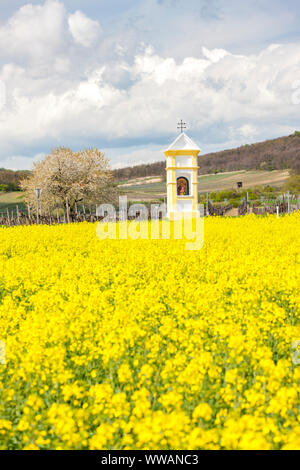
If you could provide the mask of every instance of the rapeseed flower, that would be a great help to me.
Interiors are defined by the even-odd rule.
[[[300,402],[299,397],[300,367],[293,359],[293,343],[300,339],[300,215],[296,213],[278,219],[274,216],[258,217],[253,215],[237,218],[208,218],[205,222],[205,243],[200,251],[186,251],[184,240],[100,240],[96,235],[96,225],[87,223],[55,226],[29,226],[0,229],[0,339],[5,345],[5,363],[0,363],[0,449],[300,449]]]

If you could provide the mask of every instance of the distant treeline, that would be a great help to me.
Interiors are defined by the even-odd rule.
[[[300,174],[300,132],[296,131],[292,135],[253,144],[245,145],[239,148],[221,151],[199,156],[200,174],[242,170],[272,170],[293,169],[295,174]],[[165,170],[166,166],[166,161],[159,161],[154,163],[116,169],[113,172],[117,181],[122,181],[141,177],[154,176],[160,176],[165,178],[166,174]],[[31,171],[16,171],[0,168],[0,191],[8,191],[19,190],[19,184],[20,180],[29,175]]]
[[[0,168],[0,192],[19,191],[20,189],[20,181],[26,177],[30,174],[30,171],[23,170],[17,171],[10,170],[2,168]]]
[[[114,170],[115,178],[119,181],[126,180],[134,178],[152,176],[165,176],[166,161],[160,161],[155,163],[138,165]]]
[[[265,141],[258,143],[243,146],[236,149],[226,150],[208,154],[199,157],[200,173],[208,173],[229,171],[242,170],[272,170],[293,169],[295,173],[300,173],[300,132],[296,131],[295,133],[289,136]]]
[[[288,136],[248,145],[233,149],[221,151],[199,156],[200,174],[242,170],[272,170],[293,169],[295,173],[300,174],[300,132],[296,131],[293,135]],[[165,161],[119,169],[114,171],[117,180],[125,180],[133,178],[149,176],[160,176],[165,177]]]

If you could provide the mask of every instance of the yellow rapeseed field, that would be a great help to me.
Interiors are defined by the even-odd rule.
[[[200,251],[187,251],[183,240],[100,240],[96,235],[96,225],[86,223],[69,225],[0,228],[0,339],[6,346],[6,362],[0,365],[0,449],[300,449],[299,364],[292,344],[300,338],[300,213],[278,218],[274,217],[209,218],[205,222],[205,243]]]

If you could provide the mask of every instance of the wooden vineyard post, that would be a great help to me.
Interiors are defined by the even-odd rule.
[[[11,225],[10,222],[10,216],[8,208],[7,209],[7,213],[8,223],[9,227]]]
[[[207,191],[206,196],[206,216],[209,216],[209,194]]]
[[[17,222],[19,226],[20,224],[20,218],[18,205],[16,205],[17,215]]]

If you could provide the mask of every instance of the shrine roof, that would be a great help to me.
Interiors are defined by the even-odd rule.
[[[166,150],[166,151],[175,150],[196,150],[200,151],[200,149],[198,145],[189,137],[183,132],[172,142],[172,143]]]

